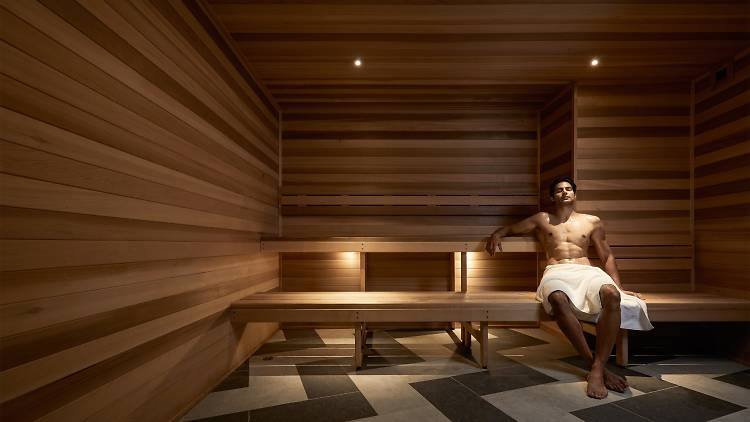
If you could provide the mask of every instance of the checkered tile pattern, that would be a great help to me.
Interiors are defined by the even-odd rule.
[[[585,396],[585,365],[565,339],[540,329],[490,329],[490,362],[487,370],[478,369],[478,343],[467,353],[454,343],[458,331],[375,331],[367,341],[369,351],[363,369],[355,371],[353,367],[354,330],[338,329],[281,330],[185,416],[185,421],[402,421],[581,421],[750,421],[749,368],[728,360],[708,357],[652,358],[626,368],[612,368],[627,378],[631,387],[624,393],[610,392],[606,399],[597,400]]]

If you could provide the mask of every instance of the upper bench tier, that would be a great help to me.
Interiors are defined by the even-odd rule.
[[[340,237],[318,238],[280,238],[261,238],[261,250],[267,252],[484,252],[487,238],[447,238],[425,237],[407,237],[401,238],[389,237]],[[501,247],[503,252],[543,252],[539,243],[534,237],[507,237],[502,240]]]

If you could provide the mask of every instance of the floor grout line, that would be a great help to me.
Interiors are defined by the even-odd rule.
[[[656,422],[651,419],[632,411],[628,409],[618,405],[617,402],[613,402],[609,404],[611,404],[631,414],[633,414],[650,422]]]

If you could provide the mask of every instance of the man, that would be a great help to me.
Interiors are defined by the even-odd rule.
[[[517,223],[494,231],[485,248],[491,256],[500,245],[501,238],[510,234],[522,234],[534,231],[547,255],[547,265],[537,292],[537,299],[541,301],[546,311],[554,317],[562,331],[578,352],[590,365],[587,390],[589,396],[600,399],[608,395],[607,389],[624,392],[628,385],[625,379],[612,373],[605,367],[620,328],[646,330],[653,328],[648,320],[645,304],[638,293],[622,290],[614,257],[605,237],[604,226],[598,217],[575,212],[576,186],[571,177],[560,177],[551,183],[549,193],[555,207],[554,213],[540,212]],[[597,323],[596,349],[594,356],[586,343],[579,319]],[[587,257],[588,246],[592,242],[604,267],[604,271],[592,265]]]

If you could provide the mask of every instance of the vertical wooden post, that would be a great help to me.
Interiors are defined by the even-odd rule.
[[[480,321],[480,354],[481,368],[486,369],[488,365],[489,344],[488,343],[488,321]]]
[[[456,284],[456,252],[450,252],[449,261],[449,274],[448,287],[448,291],[455,292]]]
[[[458,252],[449,252],[449,270],[448,291],[455,293],[457,285],[457,275],[456,268],[457,256]],[[454,329],[460,327],[460,321],[451,321],[451,329]]]
[[[360,285],[360,291],[366,291],[366,252],[359,252],[359,261],[360,279],[359,277]]]
[[[283,255],[280,251],[278,254],[278,267],[279,287],[279,291],[284,291],[283,280]]]
[[[461,255],[461,265],[460,269],[461,279],[461,292],[466,294],[468,285],[467,280],[468,280],[467,263],[467,252],[464,251],[460,253]],[[467,322],[462,322],[461,335],[462,340],[465,348],[470,350],[471,346],[471,333],[469,330],[471,327],[471,321]]]
[[[465,293],[467,292],[468,284],[467,260],[467,252],[461,252],[461,292]]]
[[[366,291],[366,273],[367,259],[366,252],[359,252],[360,287],[360,291]],[[363,321],[360,326],[359,333],[358,337],[360,341],[360,345],[359,349],[360,357],[359,364],[358,368],[361,367],[364,355],[366,349],[366,345],[367,331],[366,325]]]
[[[355,368],[358,369],[362,367],[363,361],[363,323],[357,323],[355,326],[355,354],[354,358],[355,362]]]

